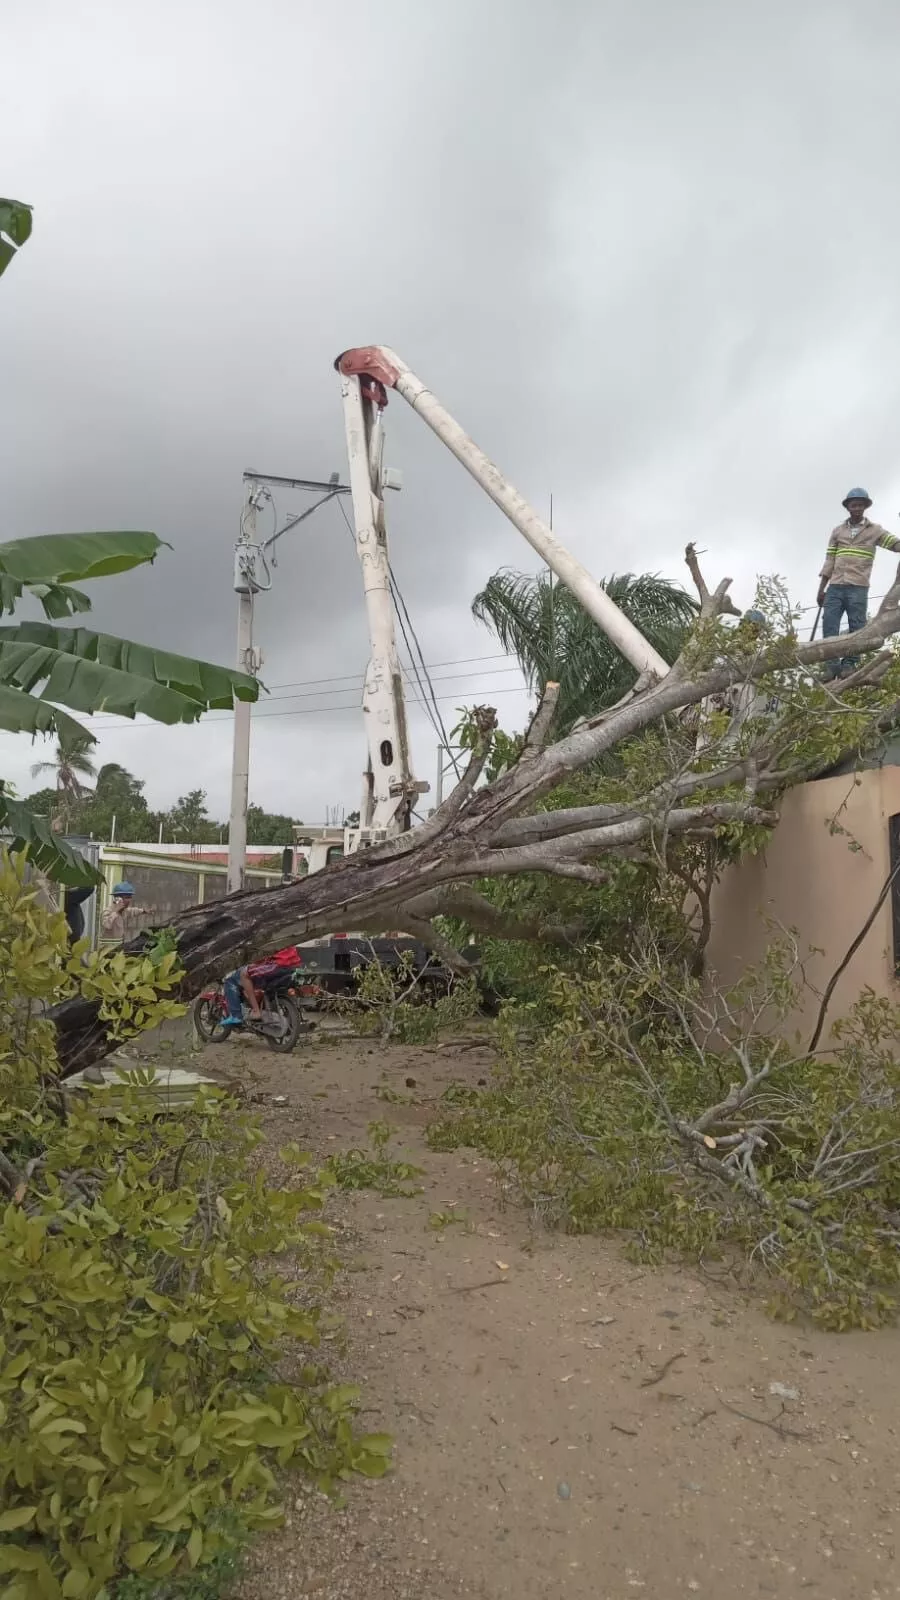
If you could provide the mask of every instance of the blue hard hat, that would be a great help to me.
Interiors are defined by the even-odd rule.
[[[759,626],[766,626],[766,620],[765,616],[759,609],[751,609],[746,611],[741,618],[742,622],[752,623]]]
[[[864,501],[866,506],[871,506],[872,501],[866,489],[859,487],[854,487],[849,490],[842,503],[846,509],[852,500],[860,500]]]
[[[123,880],[114,887],[112,893],[114,898],[122,897],[127,898],[132,898],[135,892],[133,887],[127,880]]]

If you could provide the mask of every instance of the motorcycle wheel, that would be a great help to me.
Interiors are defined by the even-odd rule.
[[[264,1036],[267,1047],[277,1053],[288,1053],[294,1049],[301,1032],[302,1022],[300,1010],[293,999],[285,995],[276,995],[267,1002],[266,1009],[277,1014],[283,1024],[283,1030],[276,1034],[266,1032]]]
[[[200,1038],[208,1043],[216,1044],[224,1042],[229,1036],[231,1030],[223,1025],[224,1009],[221,1001],[218,997],[212,998],[201,996],[194,1003],[192,1010],[192,1018],[195,1029]]]

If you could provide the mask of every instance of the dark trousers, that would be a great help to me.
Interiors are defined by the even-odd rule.
[[[230,1017],[236,1020],[241,1020],[243,1015],[243,1004],[239,970],[228,975],[224,981],[223,986],[224,993],[228,1006],[228,1012]]]
[[[867,619],[869,588],[863,585],[830,583],[826,590],[823,611],[823,638],[830,638],[839,636],[842,618],[846,615],[850,633],[854,633],[865,626]],[[824,677],[828,680],[852,671],[859,665],[859,656],[848,656],[841,659],[833,659],[825,663]]]

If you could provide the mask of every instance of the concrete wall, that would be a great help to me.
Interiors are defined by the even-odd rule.
[[[726,986],[736,981],[748,967],[760,961],[772,936],[771,922],[798,931],[808,984],[789,1029],[808,1037],[819,1009],[819,995],[867,918],[890,871],[890,817],[900,813],[900,769],[893,766],[825,779],[797,787],[785,796],[778,824],[764,852],[727,870],[714,891],[707,970]],[[892,897],[890,893],[865,939],[839,980],[827,1014],[830,1023],[846,1013],[865,986],[900,1003],[900,982],[894,976]],[[824,953],[805,955],[814,946]]]

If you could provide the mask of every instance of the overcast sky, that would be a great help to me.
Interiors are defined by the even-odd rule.
[[[0,441],[5,537],[87,528],[150,527],[173,544],[152,570],[93,586],[98,627],[230,664],[236,627],[231,575],[244,468],[318,478],[345,467],[335,354],[351,345],[384,341],[398,350],[540,510],[553,492],[557,534],[595,574],[652,570],[680,578],[685,540],[704,546],[709,577],[732,574],[737,602],[751,603],[757,573],[783,573],[798,601],[813,603],[824,542],[851,483],[869,487],[879,521],[900,532],[900,209],[900,13],[895,0],[685,1],[405,0],[154,0],[4,0],[0,191],[34,205],[34,237],[0,284],[4,406]],[[330,805],[356,806],[365,751],[357,694],[368,651],[360,572],[334,505],[284,541],[275,589],[256,609],[269,700],[255,713],[250,798],[315,823]],[[535,567],[530,549],[397,396],[389,405],[387,463],[403,468],[405,489],[389,503],[392,558],[449,724],[459,703],[494,701],[506,728],[521,727],[528,703],[493,637],[470,618],[470,598],[497,566]],[[203,786],[214,814],[228,813],[230,720],[172,732],[95,718],[100,760],[118,760],[145,779],[153,806]],[[26,739],[0,735],[1,770],[25,789],[35,752]],[[413,707],[416,774],[434,783],[436,738]],[[894,563],[878,556],[874,594],[886,587]],[[301,495],[279,494],[278,514],[303,508]]]

